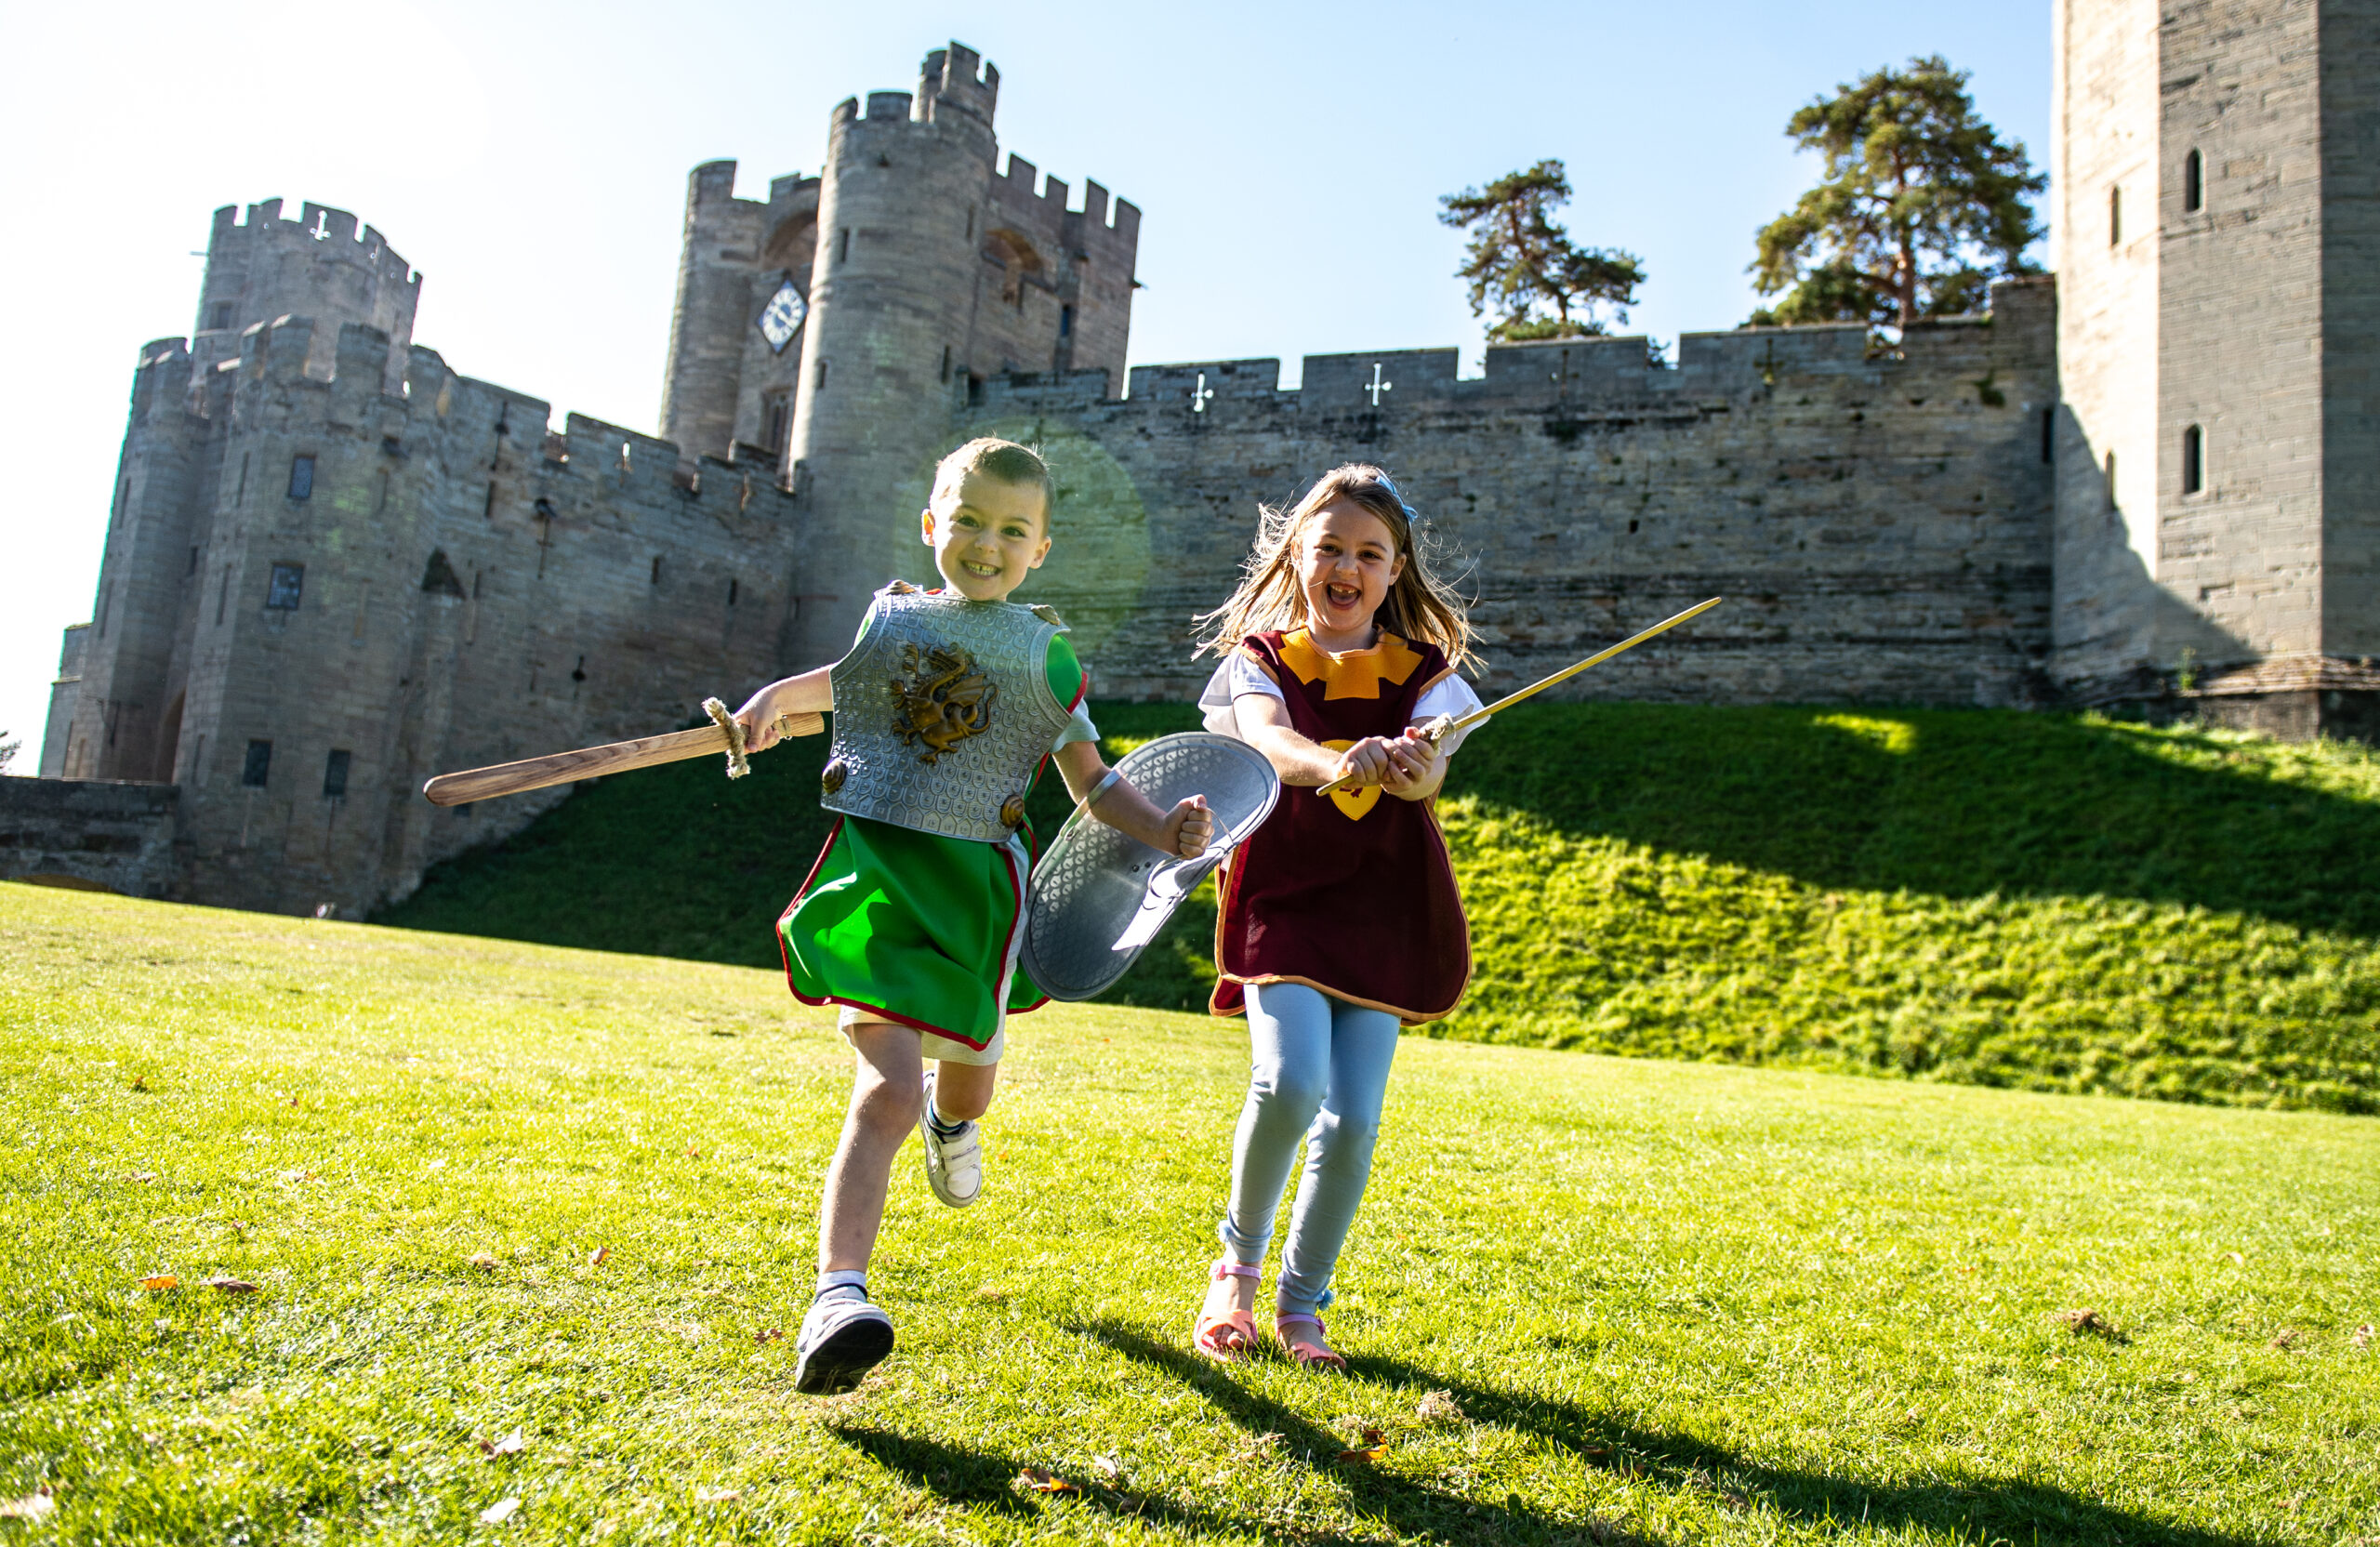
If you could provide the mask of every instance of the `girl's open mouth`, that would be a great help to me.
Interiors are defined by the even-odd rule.
[[[1326,598],[1331,606],[1338,608],[1354,607],[1361,602],[1361,591],[1359,588],[1337,585],[1326,585]]]

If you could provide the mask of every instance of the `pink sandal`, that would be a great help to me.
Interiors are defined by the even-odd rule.
[[[1217,1318],[1202,1310],[1194,1326],[1192,1342],[1195,1352],[1220,1362],[1236,1362],[1257,1344],[1258,1333],[1250,1312],[1234,1311]],[[1216,1283],[1230,1277],[1261,1278],[1261,1268],[1218,1259],[1210,1269],[1210,1280]]]
[[[1318,1340],[1326,1331],[1321,1316],[1316,1314],[1276,1312],[1275,1335],[1289,1356],[1302,1368],[1326,1369],[1342,1374],[1348,1368],[1344,1356]],[[1311,1325],[1316,1336],[1313,1338],[1294,1338],[1288,1329]]]

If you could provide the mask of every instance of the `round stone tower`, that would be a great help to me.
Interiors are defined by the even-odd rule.
[[[847,648],[870,593],[896,575],[931,583],[930,560],[919,541],[918,514],[925,503],[932,463],[948,448],[954,408],[967,398],[970,319],[977,300],[986,199],[997,152],[993,125],[998,74],[973,51],[955,43],[925,57],[917,93],[876,92],[842,102],[833,112],[818,212],[818,233],[791,446],[795,492],[806,526],[798,587],[797,658],[806,664],[836,658]]]

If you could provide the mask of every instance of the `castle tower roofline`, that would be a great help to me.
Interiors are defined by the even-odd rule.
[[[982,60],[978,52],[954,40],[946,47],[927,53],[921,64],[916,95],[918,117],[932,121],[948,112],[964,112],[988,126],[994,122],[999,78],[997,67]]]

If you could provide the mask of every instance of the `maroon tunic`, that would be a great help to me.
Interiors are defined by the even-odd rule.
[[[1210,1007],[1219,1016],[1243,1012],[1245,984],[1302,983],[1347,1002],[1394,1012],[1409,1025],[1442,1018],[1460,1001],[1471,972],[1467,922],[1432,800],[1400,800],[1374,786],[1321,796],[1314,788],[1284,787],[1275,810],[1229,861],[1217,927],[1218,982]],[[1334,751],[1367,736],[1395,737],[1408,730],[1421,693],[1452,671],[1441,651],[1382,632],[1373,648],[1334,655],[1315,648],[1305,629],[1251,635],[1239,647],[1282,687],[1293,729]]]

